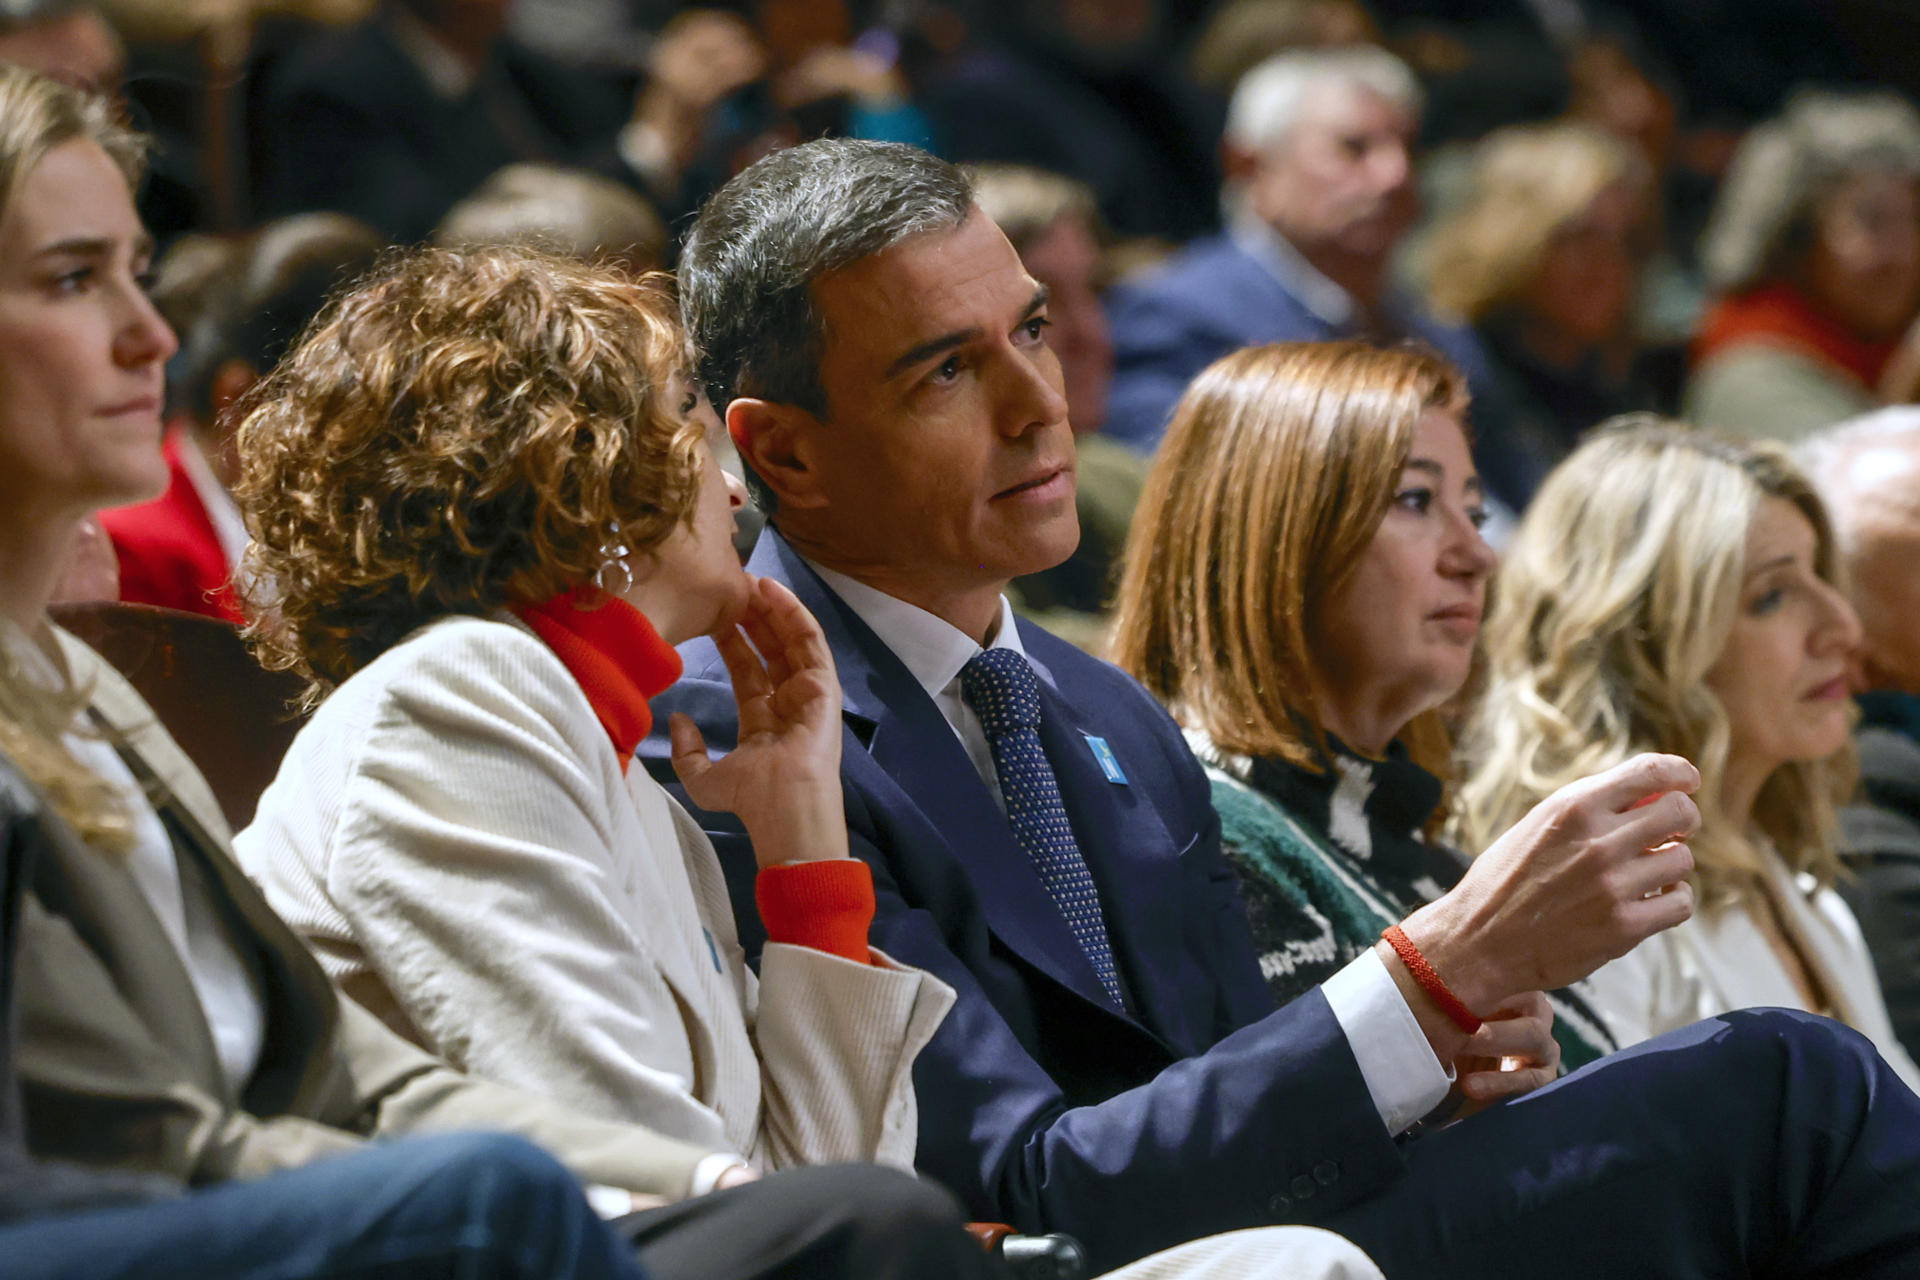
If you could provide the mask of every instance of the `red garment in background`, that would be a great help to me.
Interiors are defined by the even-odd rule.
[[[228,561],[214,525],[182,461],[180,430],[169,432],[163,450],[169,473],[169,486],[160,497],[149,502],[103,511],[98,515],[119,559],[120,600],[170,608],[240,623],[245,621],[232,582],[234,567]]]
[[[1696,368],[1724,349],[1746,343],[1770,345],[1812,356],[1842,371],[1868,390],[1876,389],[1886,365],[1899,343],[1898,337],[1876,341],[1861,340],[1817,308],[1806,295],[1786,284],[1771,284],[1720,299],[1707,310],[1691,352],[1692,363]]]

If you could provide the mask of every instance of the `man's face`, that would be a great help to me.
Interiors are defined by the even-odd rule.
[[[1310,92],[1294,127],[1279,142],[1257,156],[1246,194],[1253,211],[1309,257],[1322,250],[1358,257],[1386,257],[1406,232],[1417,213],[1410,153],[1418,121],[1386,98],[1356,84],[1328,81]]]
[[[1920,695],[1920,599],[1920,438],[1904,436],[1866,447],[1847,461],[1846,483],[1836,498],[1851,508],[1844,515],[1851,529],[1850,587],[1864,631],[1859,657],[1864,669],[1860,685]]]
[[[1028,274],[998,226],[976,208],[960,228],[915,237],[814,282],[814,297],[826,334],[820,372],[829,408],[823,420],[806,424],[799,445],[821,501],[814,507],[781,511],[776,521],[836,567],[879,586],[906,585],[914,595],[975,589],[1056,565],[1077,546],[1073,446],[1059,362],[1046,343],[1045,292]]]

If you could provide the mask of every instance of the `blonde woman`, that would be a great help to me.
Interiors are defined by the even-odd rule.
[[[1827,513],[1805,477],[1775,446],[1742,444],[1652,418],[1629,418],[1609,425],[1555,470],[1522,523],[1503,566],[1487,631],[1488,684],[1462,745],[1469,772],[1453,832],[1470,848],[1501,833],[1553,787],[1644,750],[1682,753],[1700,768],[1702,828],[1693,838],[1697,916],[1595,972],[1585,988],[1615,1037],[1627,1045],[1733,1008],[1783,1006],[1828,1014],[1866,1034],[1911,1085],[1920,1075],[1894,1035],[1858,926],[1836,894],[1835,805],[1854,781],[1847,659],[1861,638],[1858,619],[1835,583],[1835,553]]]
[[[1655,399],[1629,326],[1646,256],[1651,194],[1645,160],[1627,143],[1586,125],[1564,123],[1510,127],[1487,137],[1477,151],[1467,201],[1435,230],[1425,250],[1429,295],[1437,312],[1475,327],[1513,421],[1512,446],[1484,460],[1514,474],[1489,478],[1505,491],[1531,493],[1588,427],[1621,412],[1654,407]]]

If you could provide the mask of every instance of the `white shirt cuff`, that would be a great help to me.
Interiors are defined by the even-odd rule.
[[[610,1221],[632,1213],[635,1207],[633,1193],[624,1189],[602,1184],[588,1184],[583,1189],[591,1209],[601,1219]]]
[[[1370,948],[1320,986],[1354,1054],[1372,1100],[1389,1133],[1396,1136],[1435,1108],[1445,1097],[1453,1081],[1453,1071],[1440,1063],[1413,1013],[1376,951]]]
[[[696,1164],[691,1181],[690,1194],[696,1197],[711,1193],[720,1177],[727,1169],[748,1163],[741,1157],[724,1152],[707,1155]]]

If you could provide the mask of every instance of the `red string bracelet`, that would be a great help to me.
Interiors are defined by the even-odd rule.
[[[1470,1036],[1480,1030],[1483,1023],[1451,990],[1401,928],[1397,923],[1384,930],[1382,936],[1392,947],[1413,975],[1418,984],[1433,1000],[1456,1026]]]

